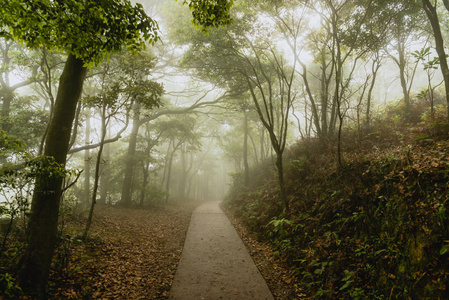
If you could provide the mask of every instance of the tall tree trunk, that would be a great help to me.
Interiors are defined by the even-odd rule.
[[[326,60],[325,50],[324,46],[321,52],[321,86],[320,90],[321,106],[321,125],[322,137],[326,137],[328,133],[328,114],[329,90],[329,86],[326,73],[327,69]]]
[[[107,202],[108,191],[109,179],[109,172],[108,167],[109,169],[110,149],[110,145],[109,143],[105,143],[104,148],[104,152],[106,153],[102,156],[104,157],[102,166],[101,170],[100,181],[100,198],[99,203],[104,204],[108,203]]]
[[[377,52],[372,64],[372,79],[368,92],[367,98],[366,119],[366,125],[368,128],[370,127],[371,111],[372,94],[376,81],[379,68],[380,68],[381,62],[380,63],[381,58],[379,56],[379,52]]]
[[[10,106],[13,99],[13,92],[8,88],[4,88],[2,100],[3,100],[2,108],[0,112],[0,130],[3,131],[8,132],[11,128],[12,124],[10,118]],[[5,155],[1,155],[0,158],[0,165],[4,164],[7,160],[7,156]]]
[[[408,91],[408,86],[407,86],[405,70],[406,66],[405,53],[405,46],[403,45],[403,41],[401,41],[400,32],[398,35],[398,50],[399,58],[398,65],[400,72],[400,79],[401,87],[403,92],[405,107],[407,114],[410,113],[411,106],[410,99],[410,95]]]
[[[143,207],[146,196],[146,187],[148,183],[149,173],[149,163],[147,163],[143,166],[143,170],[142,188],[140,198],[140,206]]]
[[[338,131],[337,150],[337,154],[338,166],[341,167],[343,166],[342,160],[341,141],[343,118],[344,116],[341,110],[342,100],[341,92],[340,88],[342,84],[343,78],[342,79],[343,73],[343,64],[341,51],[340,40],[338,36],[338,16],[334,8],[332,6],[333,14],[332,18],[333,36],[335,47],[336,53],[334,57],[333,56],[335,67],[335,95],[334,93],[336,108],[336,114],[339,122]]]
[[[185,201],[186,199],[186,191],[187,173],[188,173],[186,165],[186,152],[185,145],[181,145],[181,165],[182,169],[179,175],[178,194],[179,200],[181,201]]]
[[[170,157],[171,149],[171,140],[168,145],[167,152],[165,156],[164,167],[163,173],[161,177],[161,180],[160,187],[162,191],[164,188],[164,184],[166,179],[166,175],[168,166],[168,162]]]
[[[137,137],[140,125],[140,105],[135,102],[133,111],[134,111],[132,131],[131,131],[129,144],[126,159],[126,163],[123,183],[121,197],[121,204],[127,206],[131,205],[132,197],[132,189],[133,177],[135,166],[135,158],[137,142]]]
[[[286,211],[288,212],[289,210],[289,204],[286,193],[285,188],[284,176],[283,167],[283,162],[282,153],[277,152],[276,155],[276,166],[278,174],[278,179],[280,190],[280,197]]]
[[[244,174],[244,183],[245,187],[248,187],[249,185],[250,180],[249,175],[248,152],[248,113],[245,108],[244,111],[244,118],[243,122],[244,128],[243,127],[244,132],[243,151]]]
[[[313,118],[313,123],[314,123],[317,134],[321,139],[323,136],[322,130],[320,122],[320,118],[318,110],[313,93],[309,85],[309,83],[307,75],[307,68],[305,64],[301,63],[300,63],[303,69],[303,71],[301,74],[302,78],[303,78],[306,91],[311,105],[311,109]],[[325,109],[327,110],[327,106]],[[327,121],[327,116],[326,119]]]
[[[194,162],[193,160],[194,160],[193,154],[194,153],[190,152],[190,166],[189,166],[187,174],[188,178],[186,184],[186,198],[188,199],[193,198],[189,196],[191,196],[192,184],[192,180],[198,169],[193,171],[194,172],[189,172],[192,170]],[[188,174],[191,174],[189,177]]]
[[[173,150],[170,154],[170,155],[167,168],[167,175],[165,191],[166,191],[165,203],[167,204],[168,202],[170,189],[171,173],[172,163],[175,151],[176,151],[177,147],[173,146]],[[173,140],[173,144],[174,146],[174,142]]]
[[[263,127],[261,128],[260,143],[260,150],[261,162],[263,163],[266,157],[265,144],[265,128]]]
[[[436,6],[432,6],[429,0],[422,0],[424,9],[429,20],[431,24],[434,35],[437,54],[438,54],[441,71],[444,79],[445,90],[445,94],[447,105],[447,117],[449,120],[449,69],[448,65],[445,51],[444,46],[444,41],[442,35],[438,17],[437,12]]]
[[[140,206],[142,206],[143,207],[146,196],[146,188],[148,184],[150,166],[151,156],[151,151],[152,147],[158,142],[153,142],[151,139],[150,128],[147,122],[146,128],[147,146],[145,150],[146,161],[145,162],[142,169],[143,175],[142,186],[140,198]]]
[[[165,202],[168,203],[170,189],[171,177],[172,164],[174,156],[174,155],[178,148],[183,145],[183,141],[181,139],[175,146],[175,142],[176,141],[172,140],[173,144],[173,149],[170,155],[170,157],[168,163],[167,172],[166,191],[166,197]]]
[[[251,142],[252,147],[254,155],[254,163],[256,166],[259,165],[259,160],[258,156],[257,147],[254,140],[253,136],[248,132],[248,136]]]
[[[83,210],[88,207],[87,204],[89,203],[90,189],[90,169],[91,171],[90,164],[90,150],[86,149],[84,153],[84,179],[83,198],[82,203],[81,205]],[[90,133],[91,129],[90,122],[90,109],[87,110],[86,122],[85,143],[86,145],[90,144]]]
[[[106,108],[107,104],[104,103],[102,108],[101,117],[102,121],[101,128],[101,136],[100,145],[97,156],[95,170],[94,184],[92,193],[90,209],[85,228],[83,232],[82,239],[85,240],[89,231],[93,216],[94,209],[96,202],[96,198],[99,184],[100,172],[101,166],[102,154],[104,147],[104,143],[106,135],[106,123],[107,125],[106,116]]]
[[[33,196],[29,225],[28,244],[21,262],[19,273],[19,283],[23,290],[34,294],[38,297],[43,298],[56,242],[59,209],[63,178],[45,170],[37,176]],[[70,54],[67,59],[60,81],[53,118],[51,119],[44,152],[44,156],[53,157],[55,161],[65,168],[69,142],[77,103],[80,97],[86,72],[83,61]]]
[[[8,132],[11,128],[12,123],[9,117],[10,115],[10,107],[14,97],[13,91],[8,88],[3,91],[3,95],[2,99],[3,103],[2,104],[2,108],[0,117],[1,125],[1,130]]]

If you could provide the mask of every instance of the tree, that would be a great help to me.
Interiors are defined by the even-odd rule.
[[[449,67],[447,61],[447,56],[446,51],[444,47],[444,42],[440,26],[439,19],[437,11],[437,2],[436,0],[432,6],[431,0],[422,0],[423,7],[432,28],[433,33],[435,41],[435,47],[438,55],[440,67],[443,76],[445,88],[445,94],[447,105],[447,117],[449,120]],[[445,2],[445,7],[448,8],[447,1]]]
[[[86,101],[88,105],[99,109],[101,117],[101,121],[100,144],[96,161],[94,184],[91,199],[91,204],[87,222],[82,238],[86,239],[91,222],[96,201],[100,177],[102,154],[104,148],[107,131],[112,119],[124,108],[129,112],[127,103],[130,97],[136,101],[144,102],[141,98],[147,99],[145,102],[149,109],[154,106],[159,106],[159,98],[161,91],[160,85],[150,82],[149,87],[147,82],[143,81],[133,80],[133,86],[129,86],[122,87],[124,81],[123,77],[114,78],[110,75],[117,70],[110,70],[110,63],[106,63],[104,69],[101,73],[100,90],[97,95],[88,97]],[[107,82],[106,78],[111,81],[113,82]],[[129,123],[126,121],[125,127]]]
[[[196,122],[194,118],[188,114],[186,114],[181,117],[171,118],[158,124],[159,128],[163,132],[162,137],[168,140],[168,146],[165,167],[163,178],[163,182],[165,182],[165,186],[166,196],[165,201],[168,202],[171,185],[171,177],[173,160],[176,152],[184,145],[189,146],[191,150],[195,149],[200,146],[199,138],[195,131]]]
[[[426,73],[428,83],[427,84],[427,89],[422,90],[417,96],[423,99],[428,99],[430,106],[431,119],[433,122],[435,117],[435,113],[434,100],[435,100],[434,93],[436,87],[442,83],[434,86],[432,83],[432,80],[438,67],[439,63],[439,58],[437,57],[430,58],[431,52],[430,47],[425,47],[420,50],[417,50],[412,53],[415,58],[417,62],[421,62]]]
[[[97,1],[91,0],[78,1],[74,0],[49,1],[41,0],[30,1],[10,0],[0,0],[0,25],[2,29],[0,35],[19,40],[32,48],[43,46],[68,53],[68,57],[61,78],[55,104],[55,111],[50,123],[44,153],[48,157],[53,157],[56,163],[64,170],[74,115],[88,66],[97,64],[106,56],[123,48],[136,52],[145,46],[145,40],[153,43],[158,40],[158,28],[156,23],[146,15],[141,5],[132,6],[128,0]],[[56,232],[62,177],[47,173],[39,175],[36,179],[30,224],[29,244],[23,259],[19,277],[22,287],[37,294],[42,297],[56,240]],[[207,27],[230,23],[228,10],[233,1],[204,1],[191,1],[191,7],[198,24]]]
[[[268,134],[273,149],[276,154],[276,163],[278,174],[281,203],[288,210],[288,204],[283,179],[283,169],[282,156],[285,149],[288,129],[288,119],[291,106],[295,96],[293,86],[295,67],[289,66],[286,60],[272,46],[273,42],[271,38],[272,30],[266,26],[256,22],[255,12],[244,8],[239,17],[234,18],[236,24],[225,29],[215,30],[205,37],[194,35],[192,40],[189,44],[190,48],[183,59],[185,65],[195,70],[200,78],[218,85],[233,94],[238,95],[236,99],[242,99],[242,95],[246,93],[253,103],[260,119]],[[181,35],[179,41],[184,42]]]
[[[153,57],[141,56],[127,67],[128,94],[132,100],[132,127],[126,157],[126,163],[123,182],[121,198],[121,204],[128,206],[130,205],[132,196],[132,187],[134,170],[136,162],[136,152],[137,140],[139,129],[143,124],[141,114],[144,109],[149,110],[155,107],[159,107],[162,94],[164,91],[162,85],[146,78],[149,74],[151,68],[154,66]]]
[[[0,42],[0,52],[2,59],[2,66],[0,74],[0,86],[2,93],[2,107],[0,113],[0,118],[1,130],[8,132],[10,129],[12,124],[11,120],[9,120],[11,105],[13,101],[15,91],[32,83],[37,81],[37,73],[39,66],[38,64],[26,66],[31,69],[30,77],[12,85],[11,80],[11,72],[16,68],[21,65],[20,60],[16,57],[12,57],[15,49],[22,52],[25,50],[12,40],[4,40]]]
[[[398,66],[399,72],[399,77],[404,99],[405,108],[407,114],[410,112],[411,106],[410,92],[412,87],[415,74],[418,63],[415,60],[415,64],[410,67],[410,58],[412,58],[410,49],[412,42],[416,42],[420,37],[424,35],[420,27],[422,20],[418,7],[411,1],[408,3],[404,3],[393,17],[393,21],[389,30],[391,40],[389,44],[385,46],[385,50],[392,60]],[[392,46],[397,53],[397,56],[393,55],[388,48]]]
[[[143,144],[143,150],[140,151],[137,156],[140,158],[142,169],[142,181],[139,204],[142,208],[147,197],[147,193],[150,176],[150,165],[156,162],[152,155],[153,148],[159,144],[161,136],[164,130],[153,132],[150,130],[154,127],[158,128],[154,124],[147,122],[145,128],[142,144]]]
[[[132,6],[129,1],[99,1],[87,0],[83,1],[65,0],[55,2],[47,1],[2,1],[0,7],[1,19],[0,24],[5,29],[1,35],[21,41],[32,49],[44,45],[48,48],[65,52],[69,54],[60,81],[53,116],[50,122],[43,155],[53,158],[55,163],[64,170],[75,111],[82,89],[87,67],[99,63],[103,57],[124,47],[136,51],[142,48],[146,40],[153,42],[158,40],[157,24],[145,14],[141,6]],[[56,240],[56,235],[63,175],[43,171],[37,176],[34,190],[29,227],[28,244],[21,262],[19,281],[23,289],[38,296],[43,297]]]
[[[273,51],[273,49],[266,49],[267,52],[259,52],[253,44],[251,46],[254,58],[243,56],[243,60],[249,65],[249,71],[242,70],[257,112],[262,123],[266,129],[269,135],[272,147],[276,154],[276,163],[280,192],[280,198],[286,210],[289,210],[289,204],[286,194],[284,181],[283,158],[283,153],[286,146],[289,120],[289,115],[292,104],[296,96],[293,86],[293,82],[295,77],[294,68],[288,68],[283,58]]]
[[[174,108],[166,107],[163,109],[149,111],[147,110],[144,117],[141,117],[141,109],[140,105],[134,107],[134,111],[133,128],[131,132],[130,139],[128,146],[127,157],[126,159],[127,163],[124,175],[121,197],[121,204],[127,206],[131,205],[132,187],[133,180],[132,178],[135,168],[135,157],[137,142],[137,137],[139,129],[142,125],[166,115],[184,115],[193,112],[197,109],[211,105],[214,105],[229,97],[228,93],[224,93],[211,101],[203,101],[214,88],[205,92],[190,106],[183,108]]]

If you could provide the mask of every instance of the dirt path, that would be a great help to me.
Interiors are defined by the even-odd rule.
[[[170,293],[169,299],[274,299],[265,281],[252,260],[239,236],[227,218],[219,207],[219,202],[208,202],[197,207],[192,216],[180,262]]]

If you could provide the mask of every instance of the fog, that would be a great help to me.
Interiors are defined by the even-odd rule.
[[[115,54],[98,66],[89,69],[73,125],[67,164],[71,172],[64,182],[64,200],[82,208],[87,208],[93,189],[98,189],[97,200],[101,203],[141,206],[212,199],[223,199],[232,181],[231,177],[266,161],[274,162],[277,149],[272,136],[290,146],[303,137],[316,137],[322,132],[333,131],[331,102],[324,104],[323,87],[330,93],[334,89],[331,35],[327,34],[330,10],[324,5],[308,6],[260,7],[258,11],[249,11],[238,5],[233,9],[234,25],[212,29],[205,35],[192,23],[190,10],[180,1],[135,1],[142,4],[148,14],[158,22],[161,40],[135,57],[125,52]],[[436,91],[435,104],[441,103],[442,76],[437,65],[431,69],[423,67],[437,55],[427,31],[417,26],[412,27],[397,40],[393,34],[396,24],[392,24],[381,33],[384,40],[375,45],[348,44],[343,47],[342,74],[340,104],[346,122],[366,113],[368,106],[372,115],[381,114],[386,106],[404,101],[404,87],[415,102],[430,85]],[[3,129],[10,139],[24,141],[9,149],[3,148],[2,160],[5,167],[27,163],[42,153],[48,121],[51,115],[65,57],[62,53],[30,48],[3,38],[0,42],[4,67],[1,74],[3,99]],[[33,177],[25,177],[30,168],[19,168],[14,186],[4,184],[0,201],[12,204],[21,199],[29,199],[33,190]],[[415,53],[427,47],[429,51],[420,61]],[[404,56],[402,70],[398,66],[399,55]],[[372,88],[369,104],[366,99],[370,84]],[[272,103],[264,108],[261,98]],[[374,75],[375,58],[379,67]],[[12,102],[6,93],[12,92]],[[275,82],[283,75],[284,81]]]

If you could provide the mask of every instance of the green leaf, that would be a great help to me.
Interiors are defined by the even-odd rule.
[[[444,245],[440,250],[440,255],[442,255],[446,254],[449,250],[449,245]]]

